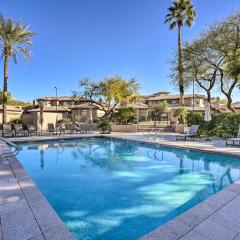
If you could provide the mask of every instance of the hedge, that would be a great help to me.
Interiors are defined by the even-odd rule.
[[[202,134],[207,134],[207,133],[212,136],[216,136],[226,138],[232,136],[236,136],[240,125],[240,114],[238,113],[213,113],[212,116],[212,120],[208,123],[207,124],[204,120],[204,113],[197,113],[189,112],[186,119],[188,126],[194,125],[195,124],[200,125],[199,129],[199,133]]]

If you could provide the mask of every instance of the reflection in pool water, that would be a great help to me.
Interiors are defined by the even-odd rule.
[[[52,141],[39,143],[23,144],[18,158],[56,211],[76,238],[81,240],[98,239],[111,240],[136,239],[169,220],[180,214],[238,179],[240,175],[240,163],[238,159],[217,155],[193,151],[137,143],[129,141],[113,140],[102,138],[89,138],[76,140]]]

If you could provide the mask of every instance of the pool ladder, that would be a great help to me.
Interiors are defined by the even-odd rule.
[[[161,145],[162,142],[163,144],[164,138],[163,136],[164,130],[165,129],[161,128],[157,130],[156,129],[154,135],[155,133],[154,139],[155,137],[155,143],[157,143]],[[159,135],[160,132],[160,137]]]
[[[2,137],[0,137],[0,141],[2,141],[6,143],[10,148],[10,150],[12,146],[14,149],[13,151],[5,152],[0,155],[0,160],[2,160],[4,158],[12,156],[16,156],[19,152],[19,147],[15,144],[9,141]]]

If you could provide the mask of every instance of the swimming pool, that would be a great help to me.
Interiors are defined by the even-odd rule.
[[[21,150],[18,157],[19,160],[76,239],[87,240],[109,240],[136,239],[162,224],[182,213],[225,187],[240,178],[240,159],[201,152],[167,147],[151,144],[143,144],[131,141],[106,138],[84,138],[76,140],[48,141],[36,143],[21,144]]]

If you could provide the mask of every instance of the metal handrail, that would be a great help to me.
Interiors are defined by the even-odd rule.
[[[1,160],[6,157],[11,156],[16,156],[19,152],[19,147],[15,144],[9,141],[2,137],[0,137],[0,140],[4,142],[9,146],[14,148],[14,151],[6,152],[2,153],[0,156],[0,160]]]

